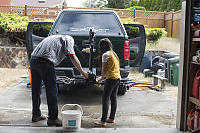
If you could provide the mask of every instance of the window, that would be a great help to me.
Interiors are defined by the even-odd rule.
[[[57,30],[57,33],[64,34],[70,34],[68,33],[75,34],[87,34],[89,33],[89,29],[93,29],[98,35],[106,35],[111,34],[118,35],[122,35],[122,31],[117,20],[113,14],[92,13],[77,13],[73,12],[75,13],[66,13],[62,15],[58,23],[58,25],[56,25],[56,27],[53,32],[55,33]]]
[[[45,3],[46,0],[38,0],[39,3]]]

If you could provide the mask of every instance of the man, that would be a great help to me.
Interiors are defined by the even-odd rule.
[[[65,35],[53,35],[46,38],[41,42],[38,45],[34,50],[31,55],[30,66],[31,67],[32,81],[32,122],[35,122],[46,119],[41,113],[40,108],[41,98],[40,100],[41,82],[43,81],[45,86],[46,92],[47,101],[48,109],[48,116],[47,125],[50,126],[62,126],[62,122],[58,118],[58,109],[57,96],[58,90],[56,84],[56,76],[54,66],[56,66],[67,56],[70,58],[73,64],[80,72],[85,78],[88,78],[88,74],[84,71],[80,63],[80,62],[75,54],[73,47],[74,47],[74,40],[71,36]]]

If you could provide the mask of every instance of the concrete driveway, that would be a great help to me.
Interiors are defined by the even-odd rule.
[[[171,90],[168,90],[160,92],[152,90],[148,88],[142,87],[133,87],[123,96],[118,96],[118,107],[116,116],[116,120],[115,124],[108,124],[107,127],[110,128],[175,128],[176,118],[176,113],[177,105],[176,98],[168,93],[167,92]],[[20,79],[20,80],[5,88],[0,90],[0,125],[10,125],[17,126],[15,125],[28,126],[46,126],[46,121],[43,121],[35,123],[31,122],[31,89],[26,87],[27,79]],[[93,122],[101,118],[101,98],[103,90],[99,88],[95,87],[85,87],[77,86],[67,91],[66,86],[60,86],[60,91],[58,99],[59,101],[59,116],[60,114],[60,110],[63,105],[69,103],[74,103],[79,104],[82,106],[84,113],[82,119],[82,128],[94,128]],[[47,108],[45,94],[45,90],[43,89],[41,94],[42,100],[41,109],[43,114],[47,115]]]

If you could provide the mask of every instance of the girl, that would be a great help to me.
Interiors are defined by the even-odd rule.
[[[97,122],[95,122],[96,125],[101,126],[106,126],[106,122],[109,123],[114,123],[114,120],[117,107],[117,95],[118,89],[120,82],[121,77],[120,74],[120,66],[119,59],[117,55],[113,50],[111,41],[107,38],[103,38],[105,39],[101,39],[99,43],[100,56],[101,62],[101,76],[96,79],[97,81],[98,82],[99,82],[105,78],[106,78],[104,86],[104,91],[102,101],[102,114],[101,121]],[[107,120],[107,117],[109,105],[108,106],[109,98],[111,101],[111,109],[109,118]]]

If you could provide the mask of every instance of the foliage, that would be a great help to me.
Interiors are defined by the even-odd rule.
[[[6,37],[9,38],[12,43],[14,43],[15,47],[17,45],[21,46],[25,46],[25,35],[27,28],[29,22],[33,22],[37,20],[29,19],[28,17],[24,16],[20,16],[16,14],[10,14],[0,13],[0,33],[2,37]],[[47,29],[48,30],[52,27],[48,25],[47,25],[43,27],[42,26],[44,33]],[[34,30],[34,31],[39,32],[38,29],[39,28],[41,29],[41,27],[35,27]],[[49,20],[44,20],[47,21],[51,21]]]
[[[138,22],[134,22],[132,18],[129,18],[125,19],[121,19],[121,22],[124,24],[141,24]]]
[[[33,26],[33,34],[41,37],[47,37],[49,33],[50,29],[51,31],[52,24],[37,24]]]
[[[162,37],[166,36],[167,34],[167,33],[164,28],[145,28],[145,30],[147,38],[147,42],[151,44],[156,44],[158,40]],[[129,36],[129,37],[133,37],[137,36],[139,29],[136,27],[125,26],[126,31]],[[134,20],[130,18],[128,19],[121,19],[122,23],[125,24],[140,24],[140,23],[132,21]]]
[[[134,22],[132,18],[128,18],[126,19],[121,19],[121,22],[124,24],[133,24]]]
[[[86,8],[94,8],[107,7],[107,0],[87,0],[81,4]],[[90,2],[91,2],[91,3],[90,4]]]
[[[112,8],[125,9],[126,5],[130,4],[128,3],[132,1],[133,0],[107,0],[108,2],[108,6],[107,4],[108,8]]]
[[[135,8],[135,10],[141,10],[146,11],[145,7],[137,6],[133,6],[126,9],[131,9],[131,10]]]
[[[25,44],[25,32],[27,28],[28,22],[32,21],[34,20],[28,19],[30,18],[23,16],[25,17],[22,17],[16,14],[10,14],[0,13],[0,32],[1,36],[9,38],[9,40],[13,43],[15,43],[15,45],[24,46]]]
[[[147,41],[151,43],[155,43],[156,42],[162,37],[167,35],[167,33],[164,28],[146,28],[145,31],[146,31]]]
[[[132,0],[132,3],[131,1],[127,7],[126,5],[126,8],[130,8],[134,6],[138,6],[145,7],[146,10],[149,11],[168,11],[166,12],[172,11],[173,8],[175,12],[176,11],[177,11],[181,9],[181,1],[179,0],[142,0],[136,1],[138,0]]]
[[[138,1],[137,0],[133,0],[129,2],[129,5],[126,5],[126,8],[133,7],[133,6],[137,6],[138,5]]]
[[[125,27],[126,31],[129,37],[130,38],[134,38],[138,36],[139,32],[139,28],[138,27],[126,26]]]
[[[23,16],[23,17],[18,16],[20,15],[14,14],[6,14],[0,13],[0,27],[6,32],[19,32],[26,31],[26,28],[28,24],[28,22],[32,21],[34,20],[32,20],[27,17]]]

